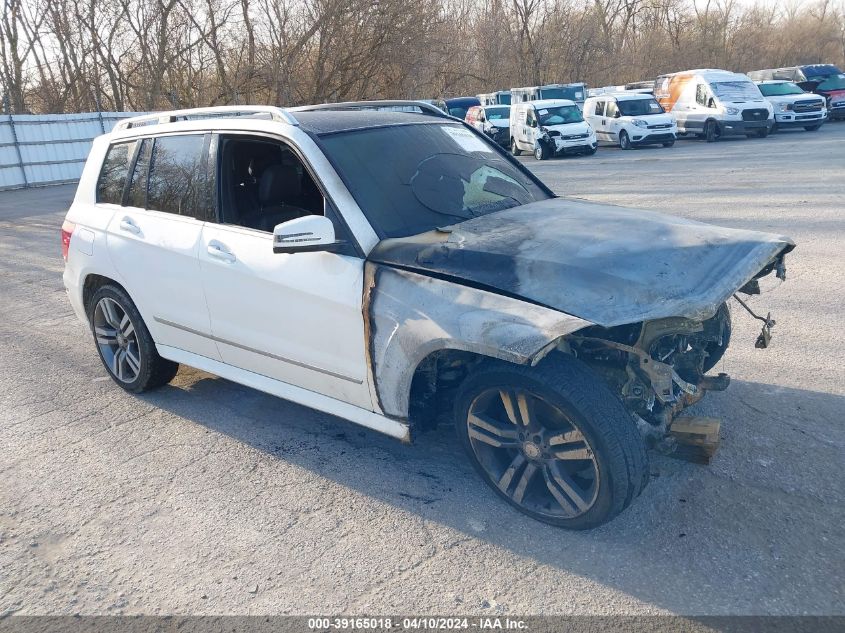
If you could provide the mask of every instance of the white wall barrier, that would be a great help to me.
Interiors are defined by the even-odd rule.
[[[143,114],[134,112],[94,112],[89,113],[35,115],[16,115],[0,114],[0,190],[77,181],[80,176],[93,139],[97,136],[110,131],[119,119]]]

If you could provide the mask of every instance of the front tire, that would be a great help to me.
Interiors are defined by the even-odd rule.
[[[519,148],[515,139],[511,138],[511,152],[513,156],[520,156],[522,152]]]
[[[711,143],[717,141],[721,134],[718,123],[714,120],[710,120],[706,122],[704,132],[704,137],[706,142]]]
[[[670,148],[674,146],[675,142],[675,140],[671,140],[673,141],[669,141],[662,143],[662,146],[665,148]]]
[[[179,364],[163,358],[158,354],[153,340],[138,310],[126,292],[117,285],[104,285],[95,292],[88,305],[88,316],[98,353],[110,377],[122,388],[133,393],[139,393],[162,386],[170,382],[176,376]]]
[[[819,124],[815,125],[805,126],[805,130],[808,131],[816,131],[821,128],[821,124]]]
[[[630,415],[600,377],[578,360],[561,354],[547,359],[533,368],[494,361],[481,367],[464,382],[455,398],[455,422],[459,439],[479,474],[496,493],[521,512],[543,522],[570,529],[589,529],[609,521],[626,508],[641,491],[648,479],[648,460],[644,443]]]
[[[620,147],[624,150],[628,150],[632,149],[632,145],[629,137],[626,131],[620,131],[619,139]]]
[[[534,150],[534,156],[536,160],[540,161],[545,160],[549,157],[549,153],[545,146],[541,143],[538,143]]]

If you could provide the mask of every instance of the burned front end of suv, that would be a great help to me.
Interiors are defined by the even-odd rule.
[[[523,303],[523,316],[556,314],[573,320],[533,330],[530,345],[521,340],[522,357],[512,354],[506,359],[534,366],[553,354],[565,353],[582,361],[611,387],[637,422],[644,436],[660,443],[676,415],[711,391],[726,390],[731,379],[725,373],[712,373],[731,340],[731,308],[751,311],[742,297],[759,292],[758,279],[771,274],[785,279],[785,256],[795,245],[783,236],[713,226],[660,214],[557,198],[527,205],[466,221],[445,231],[382,242],[369,257],[376,264],[429,276],[459,288],[464,301],[477,295],[479,302],[493,294]],[[400,345],[409,322],[422,327],[420,304],[433,305],[430,297],[410,305],[406,316],[394,305],[392,321],[381,329],[389,334],[384,345]],[[454,336],[468,331],[470,302],[450,321],[455,326],[439,328]],[[774,319],[756,315],[762,322],[756,347],[768,346]],[[530,329],[524,318],[510,322],[513,338]],[[504,340],[505,325],[489,326],[489,317],[481,323]],[[440,322],[447,322],[447,305],[437,311]],[[380,378],[377,365],[376,384],[389,382]],[[541,343],[543,334],[556,339]],[[485,341],[485,332],[478,332],[476,338]],[[380,349],[377,357],[390,356]]]

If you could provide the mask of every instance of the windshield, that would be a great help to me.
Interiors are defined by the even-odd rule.
[[[665,111],[658,102],[652,98],[647,99],[625,100],[620,100],[617,102],[618,110],[625,116],[637,116],[657,114],[661,114]]]
[[[710,84],[712,90],[715,95],[723,101],[740,102],[752,100],[759,100],[761,96],[760,91],[756,85],[750,81],[740,81],[714,82]]]
[[[566,99],[576,101],[580,101],[584,99],[584,95],[583,88],[579,86],[574,87],[567,87],[545,88],[540,89],[540,99]]]
[[[581,112],[577,106],[571,105],[572,106],[542,107],[537,108],[537,114],[540,126],[549,126],[573,123],[577,123],[583,121]]]
[[[508,161],[493,144],[461,125],[445,123],[419,123],[325,134],[320,139],[325,152],[343,179],[358,204],[381,238],[406,237],[461,222],[471,218],[550,197],[531,178]]]
[[[779,96],[797,94],[804,94],[804,91],[800,87],[795,84],[790,82],[784,83],[762,84],[757,85],[764,96]]]
[[[465,119],[467,112],[469,108],[467,107],[448,107],[448,113],[452,116],[461,119]]]
[[[817,89],[829,91],[832,90],[840,90],[845,89],[845,74],[841,74],[829,77],[818,85]]]
[[[485,108],[485,111],[487,120],[492,121],[502,120],[505,121],[509,120],[510,114],[510,108],[506,106],[502,106],[498,107],[489,107]]]

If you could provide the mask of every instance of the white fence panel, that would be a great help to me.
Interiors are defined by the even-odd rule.
[[[14,188],[74,181],[79,179],[94,138],[111,130],[119,120],[144,113],[126,112],[99,113],[86,113],[42,115],[0,115],[0,190]]]

